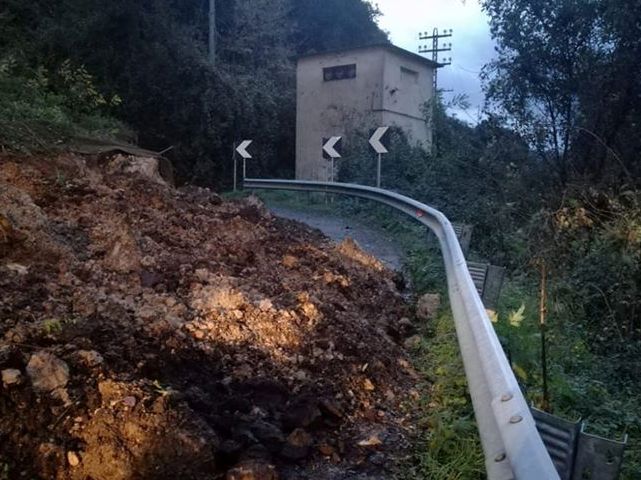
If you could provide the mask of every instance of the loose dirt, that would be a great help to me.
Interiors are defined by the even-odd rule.
[[[331,239],[339,243],[348,238],[357,241],[361,248],[383,262],[387,267],[397,271],[403,271],[403,252],[396,242],[383,231],[371,228],[356,220],[338,217],[328,213],[312,211],[303,211],[289,207],[269,205],[270,211],[280,217],[301,222],[318,229]]]
[[[147,158],[61,156],[54,158],[0,158],[0,478],[93,479],[175,478],[188,479],[354,479],[393,478],[410,446],[413,434],[411,411],[417,397],[417,377],[401,345],[414,332],[408,307],[394,284],[394,273],[350,242],[337,246],[320,234],[295,222],[273,217],[256,198],[228,203],[209,190],[191,187],[176,189],[163,182]]]

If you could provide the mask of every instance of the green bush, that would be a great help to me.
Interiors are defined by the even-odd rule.
[[[58,69],[52,72],[43,67],[31,68],[20,64],[11,58],[0,59],[0,148],[23,152],[28,152],[49,150],[62,144],[75,135],[97,135],[103,137],[113,136],[125,128],[109,116],[109,110],[119,104],[120,99],[115,95],[108,99],[97,91],[92,78],[83,66],[74,66],[68,61],[63,62]]]

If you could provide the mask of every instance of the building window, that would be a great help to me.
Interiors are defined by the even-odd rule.
[[[401,81],[406,84],[417,84],[418,82],[419,77],[419,73],[413,70],[403,67],[401,67]]]
[[[324,68],[323,71],[323,77],[324,81],[334,81],[348,79],[352,79],[356,77],[356,64],[352,64],[348,65],[344,65],[332,67]]]

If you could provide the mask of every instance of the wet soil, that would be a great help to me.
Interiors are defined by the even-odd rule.
[[[339,245],[297,222],[273,217],[256,198],[226,203],[210,190],[191,187],[174,189],[157,176],[150,162],[132,157],[84,157],[65,155],[53,158],[0,157],[0,478],[91,479],[179,478],[184,479],[363,479],[394,478],[414,438],[412,408],[417,398],[417,377],[401,344],[414,330],[408,307],[394,281],[396,275],[349,240]]]
[[[304,223],[309,226],[319,229],[322,233],[336,242],[340,242],[348,238],[354,239],[363,250],[380,260],[389,268],[400,272],[403,267],[403,252],[396,242],[385,233],[367,226],[353,219],[343,218],[328,214],[311,211],[302,211],[297,209],[281,206],[273,206],[268,204],[271,212],[280,217]]]

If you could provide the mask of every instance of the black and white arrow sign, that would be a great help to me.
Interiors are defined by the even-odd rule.
[[[334,159],[341,158],[342,136],[334,136],[327,139],[323,138],[323,154],[324,158],[330,159]]]
[[[388,153],[388,147],[387,140],[389,127],[380,127],[374,132],[369,141],[370,144],[373,148],[378,154],[384,154]]]
[[[253,141],[251,140],[245,140],[240,143],[236,149],[236,151],[240,154],[243,159],[250,159],[252,158],[251,154],[246,150]]]

